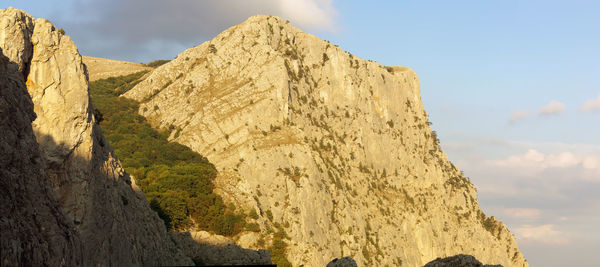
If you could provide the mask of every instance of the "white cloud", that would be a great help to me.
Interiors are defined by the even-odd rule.
[[[505,208],[504,211],[505,214],[513,218],[524,219],[535,219],[539,217],[541,213],[542,212],[538,209],[528,208]]]
[[[280,3],[281,8],[280,10],[281,14],[284,18],[289,19],[293,22],[297,23],[300,27],[304,27],[308,29],[317,29],[331,31],[335,31],[336,29],[335,19],[337,16],[337,12],[333,5],[333,0],[282,0]]]
[[[518,110],[514,112],[510,115],[509,122],[512,124],[516,122],[517,120],[524,119],[528,117],[530,117],[529,116],[528,112],[522,110]]]
[[[573,169],[573,176],[579,176],[585,180],[600,181],[600,156],[590,155],[575,154],[571,152],[564,152],[553,154],[544,154],[534,149],[530,149],[525,153],[520,155],[516,155],[500,160],[490,160],[486,161],[487,165],[511,169],[515,172],[525,176],[536,176],[545,171],[551,169]]]
[[[598,94],[597,98],[593,99],[588,99],[580,108],[581,111],[587,111],[600,110],[600,94]]]
[[[570,243],[570,241],[565,234],[561,232],[554,229],[555,226],[552,224],[546,224],[537,226],[529,225],[523,225],[512,230],[516,236],[518,241],[527,242],[534,242],[539,243],[561,245]]]
[[[554,100],[552,100],[549,104],[541,108],[539,112],[541,116],[542,115],[554,115],[562,113],[565,109],[565,104],[561,102]]]

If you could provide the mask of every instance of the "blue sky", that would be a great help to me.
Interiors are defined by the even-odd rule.
[[[379,1],[287,0],[207,1],[113,0],[17,1],[1,0],[4,5],[24,9],[34,16],[48,18],[73,37],[82,54],[139,62],[170,58],[187,48],[208,40],[223,30],[259,13],[281,16],[306,31],[331,41],[357,56],[386,64],[412,67],[419,74],[424,105],[450,159],[469,176],[478,189],[480,204],[488,215],[494,215],[507,224],[517,238],[520,248],[532,266],[593,266],[596,250],[600,249],[600,159],[600,18],[600,1]]]

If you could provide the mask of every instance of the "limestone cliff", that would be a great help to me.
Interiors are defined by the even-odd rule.
[[[256,16],[223,32],[210,41],[184,51],[177,58],[155,70],[125,96],[142,102],[139,113],[148,118],[156,127],[173,129],[170,139],[183,144],[204,155],[219,168],[221,174],[216,181],[219,192],[228,200],[249,209],[257,209],[261,234],[246,233],[236,237],[239,245],[255,248],[271,242],[271,228],[281,225],[289,236],[287,257],[295,265],[322,266],[335,257],[351,256],[362,266],[420,266],[436,258],[462,253],[472,255],[487,263],[509,266],[528,266],[513,237],[502,223],[485,216],[479,208],[475,189],[440,149],[437,137],[431,129],[421,102],[417,75],[411,69],[403,67],[385,67],[375,62],[360,59],[317,37],[303,32],[277,17]]]
[[[0,47],[12,63],[9,68],[18,72],[21,82],[26,81],[27,90],[33,102],[33,108],[37,116],[32,125],[41,154],[38,160],[32,157],[31,161],[41,160],[49,179],[41,182],[41,187],[49,182],[60,204],[66,213],[69,222],[61,223],[59,211],[53,210],[48,211],[57,218],[65,234],[53,240],[60,244],[73,247],[77,240],[62,239],[68,232],[67,225],[74,225],[81,239],[80,255],[76,254],[61,263],[71,266],[79,261],[86,266],[123,266],[192,264],[191,260],[182,254],[178,246],[169,236],[163,223],[150,208],[146,200],[112,154],[112,150],[103,136],[94,116],[88,93],[87,71],[78,50],[70,38],[57,30],[47,19],[34,19],[23,11],[10,8],[0,11]],[[43,180],[43,176],[36,177],[34,172],[29,179]],[[24,114],[24,118],[34,118],[30,112]],[[56,261],[48,261],[49,265],[56,266]],[[23,172],[23,177],[35,171]],[[28,246],[32,244],[25,241],[22,245]],[[24,106],[25,111],[31,106]]]
[[[53,193],[48,180],[31,124],[35,117],[33,106],[22,79],[22,74],[18,71],[17,64],[8,60],[0,48],[0,211],[0,266],[77,266],[82,264],[82,257],[79,236],[73,224],[67,217]]]

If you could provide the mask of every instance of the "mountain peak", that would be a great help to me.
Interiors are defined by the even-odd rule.
[[[419,266],[437,257],[468,251],[479,259],[509,266],[526,266],[513,237],[501,223],[487,218],[479,208],[475,188],[447,158],[440,148],[436,133],[431,128],[421,101],[418,78],[415,72],[405,67],[385,67],[376,62],[361,59],[318,37],[305,33],[279,18],[259,15],[230,28],[209,41],[185,51],[170,62],[156,69],[145,79],[123,95],[141,102],[139,112],[157,128],[172,129],[170,139],[206,156],[221,172],[214,182],[223,198],[246,210],[256,209],[260,215],[252,222],[260,225],[261,233],[248,233],[239,238],[240,246],[257,248],[256,240],[273,233],[266,230],[288,225],[283,231],[289,239],[288,258],[295,265],[324,266],[328,259],[350,254],[363,265],[398,265]]]

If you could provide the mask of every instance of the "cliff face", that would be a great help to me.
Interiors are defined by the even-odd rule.
[[[10,8],[0,11],[0,47],[11,62],[7,68],[15,72],[21,83],[25,82],[37,118],[31,123],[39,148],[39,157],[30,161],[43,163],[48,179],[38,175],[42,189],[49,183],[68,220],[63,225],[74,225],[82,243],[76,243],[77,239],[55,240],[64,247],[74,247],[73,256],[64,264],[69,265],[80,260],[86,266],[100,266],[171,265],[192,264],[191,260],[183,255],[169,236],[162,222],[150,208],[145,198],[113,156],[112,151],[96,123],[88,92],[87,72],[77,48],[69,37],[62,34],[46,19],[34,19],[23,11]],[[19,107],[24,110],[23,118],[34,119],[29,106]],[[18,149],[36,150],[30,144],[16,144]],[[22,175],[36,178],[34,171],[40,168],[24,171]],[[50,210],[51,215],[59,217],[61,209]],[[53,221],[45,217],[38,220],[44,221]],[[58,230],[69,232],[66,226]]]
[[[361,265],[394,265],[419,266],[437,258],[463,253],[473,255],[484,262],[509,266],[528,266],[512,235],[503,224],[484,215],[478,206],[475,189],[440,149],[435,133],[431,130],[421,102],[417,75],[412,70],[402,67],[385,67],[356,57],[275,17],[256,16],[227,30],[208,42],[185,51],[172,61],[156,69],[143,81],[124,95],[142,103],[139,111],[157,127],[174,129],[170,138],[208,157],[221,170],[216,182],[221,196],[248,209],[254,208],[260,213],[257,220],[268,245],[272,226],[282,225],[288,236],[288,259],[295,265],[322,266],[335,257],[351,256]],[[247,233],[237,237],[238,244],[247,247],[259,247],[259,234]]]
[[[0,49],[0,204],[0,266],[12,266],[20,264],[24,266],[77,266],[82,264],[81,243],[78,234],[73,224],[67,217],[53,193],[48,180],[31,124],[35,117],[31,100],[16,64],[9,61]]]

